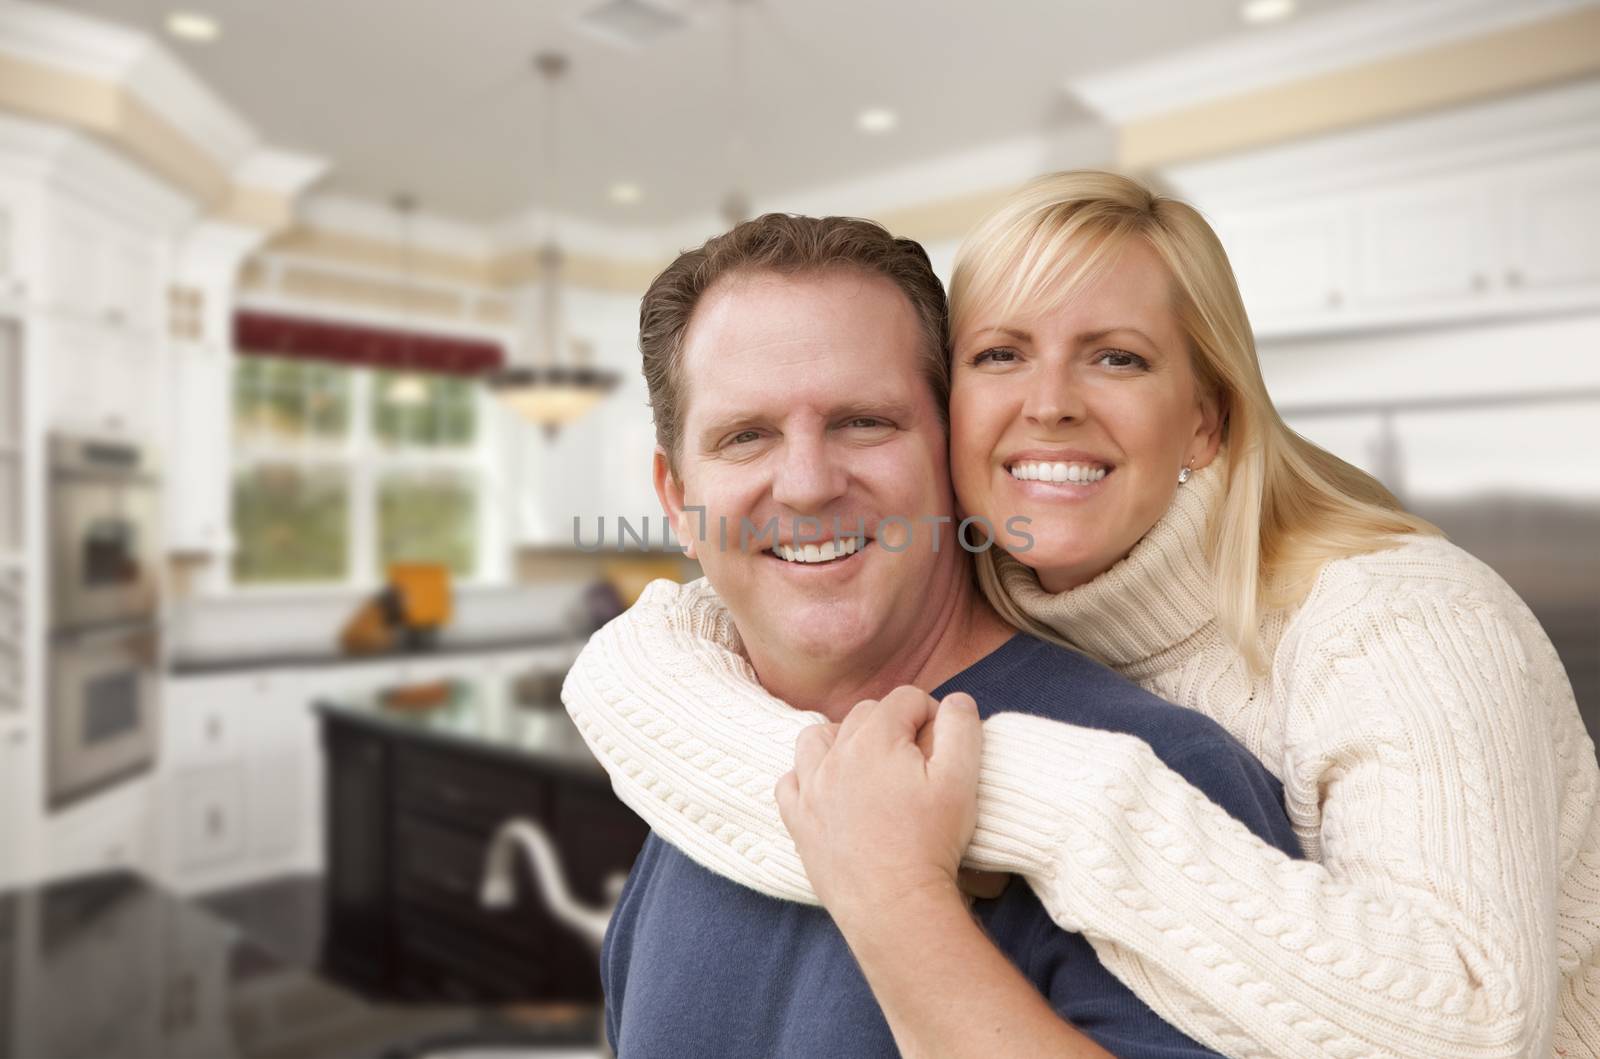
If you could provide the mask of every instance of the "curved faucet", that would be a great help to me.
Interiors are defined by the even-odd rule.
[[[496,830],[489,847],[480,899],[486,908],[501,909],[512,907],[516,900],[512,855],[514,849],[521,848],[532,870],[534,880],[545,903],[556,918],[579,933],[598,954],[625,881],[625,875],[614,873],[606,879],[607,907],[598,908],[582,904],[570,891],[559,853],[542,827],[528,819],[519,817],[506,821]]]

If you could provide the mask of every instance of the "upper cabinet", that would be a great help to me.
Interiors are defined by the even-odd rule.
[[[1600,306],[1600,150],[1586,150],[1527,163],[1447,176],[1391,182],[1373,190],[1357,190],[1259,206],[1233,205],[1207,210],[1232,263],[1255,332],[1264,337],[1416,324]]]
[[[1159,173],[1160,180],[1206,213],[1229,254],[1252,325],[1260,338],[1417,326],[1593,309],[1600,303],[1600,81],[1583,83],[1222,157],[1174,165]]]
[[[1600,285],[1600,151],[1593,151],[1518,168],[1517,177],[1504,187],[1503,217],[1507,227],[1505,271],[1501,279],[1507,288],[1556,292],[1593,289]]]

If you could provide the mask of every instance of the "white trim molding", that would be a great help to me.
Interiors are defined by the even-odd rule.
[[[1238,32],[1218,42],[1109,73],[1067,80],[1066,90],[1104,120],[1117,125],[1322,74],[1542,20],[1586,7],[1600,6],[1600,0],[1369,0],[1266,28]]]

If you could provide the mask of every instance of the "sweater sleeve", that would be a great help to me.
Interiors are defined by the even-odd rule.
[[[1555,908],[1558,806],[1540,694],[1518,631],[1490,601],[1420,591],[1337,608],[1337,618],[1300,630],[1285,693],[1300,720],[1285,783],[1321,807],[1321,827],[1300,836],[1320,863],[1293,860],[1255,836],[1133,738],[1008,712],[985,721],[976,833],[965,863],[974,868],[1021,872],[1059,926],[1088,936],[1102,962],[1162,1017],[1216,1050],[1239,1056],[1526,1056],[1548,1052],[1557,983]],[[567,681],[567,706],[622,797],[665,838],[713,871],[777,897],[815,902],[771,794],[801,726],[822,719],[790,709],[759,690],[713,594],[693,586],[655,591],[591,642]]]

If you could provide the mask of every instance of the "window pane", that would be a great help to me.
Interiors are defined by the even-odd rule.
[[[234,484],[234,527],[238,545],[234,560],[234,579],[239,583],[342,581],[348,576],[349,531],[348,518],[349,480],[343,468],[308,468],[285,464],[259,466],[236,473]]]
[[[387,475],[379,485],[379,559],[383,568],[396,561],[441,562],[458,576],[471,576],[476,572],[477,514],[477,492],[472,477],[454,473],[409,473]]]
[[[240,358],[235,368],[235,434],[242,440],[257,442],[297,441],[312,438],[324,441],[341,439],[349,433],[350,369],[331,364],[251,355]]]
[[[475,432],[476,382],[445,375],[375,371],[372,390],[372,421],[375,438],[388,446],[453,447],[471,447]]]

